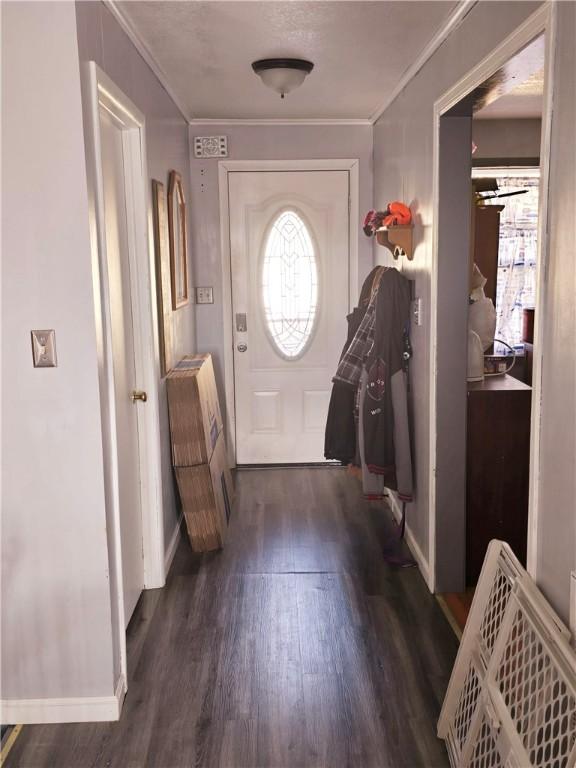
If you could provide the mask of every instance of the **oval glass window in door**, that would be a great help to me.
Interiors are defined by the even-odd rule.
[[[318,309],[318,264],[311,235],[303,219],[293,210],[284,210],[276,218],[271,225],[265,246],[262,270],[262,296],[264,315],[268,333],[279,354],[286,359],[296,359],[304,353],[312,338]]]

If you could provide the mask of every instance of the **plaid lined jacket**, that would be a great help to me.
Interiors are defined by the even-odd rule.
[[[348,464],[356,460],[357,450],[356,422],[355,413],[357,409],[355,405],[357,390],[351,387],[348,381],[344,382],[334,378],[326,424],[324,454],[326,459],[336,459],[344,464]],[[358,305],[347,317],[348,325],[347,338],[341,353],[341,359],[346,353],[357,332],[366,312],[375,279],[382,271],[382,267],[375,267],[364,281]]]
[[[363,318],[357,331],[346,351],[342,355],[333,381],[342,383],[355,389],[359,386],[361,376],[365,361],[368,356],[373,345],[376,314],[376,305],[378,290],[382,276],[388,270],[380,268],[372,286],[372,294]]]
[[[363,368],[368,372],[363,408],[363,434],[357,437],[363,441],[365,463],[371,473],[384,476],[385,485],[397,491],[403,501],[412,501],[413,485],[407,398],[407,375],[403,368],[404,335],[409,326],[411,283],[393,267],[381,274],[359,329],[342,357],[334,379],[355,389],[359,387]]]

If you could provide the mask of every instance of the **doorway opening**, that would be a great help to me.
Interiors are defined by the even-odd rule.
[[[507,541],[535,578],[538,451],[542,322],[545,316],[546,213],[549,139],[551,118],[550,57],[554,10],[542,8],[436,105],[437,232],[432,297],[437,309],[437,323],[433,333],[432,442],[431,535],[435,591],[444,595],[460,625],[464,624],[489,541],[495,537]],[[474,325],[481,307],[480,326]]]

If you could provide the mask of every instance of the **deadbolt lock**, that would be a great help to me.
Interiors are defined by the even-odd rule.
[[[243,343],[239,343],[237,346],[237,350],[242,353],[247,351],[247,344]]]

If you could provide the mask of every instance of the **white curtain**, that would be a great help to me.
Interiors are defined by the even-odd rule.
[[[501,214],[496,310],[497,314],[497,324],[496,337],[516,347],[522,347],[522,329],[523,309],[535,307],[535,273],[537,249],[538,199],[539,179],[532,176],[524,177],[517,173],[513,176],[498,176],[498,183],[500,192],[510,192],[520,190],[527,190],[526,194],[492,200],[493,204],[504,204],[504,209]]]

